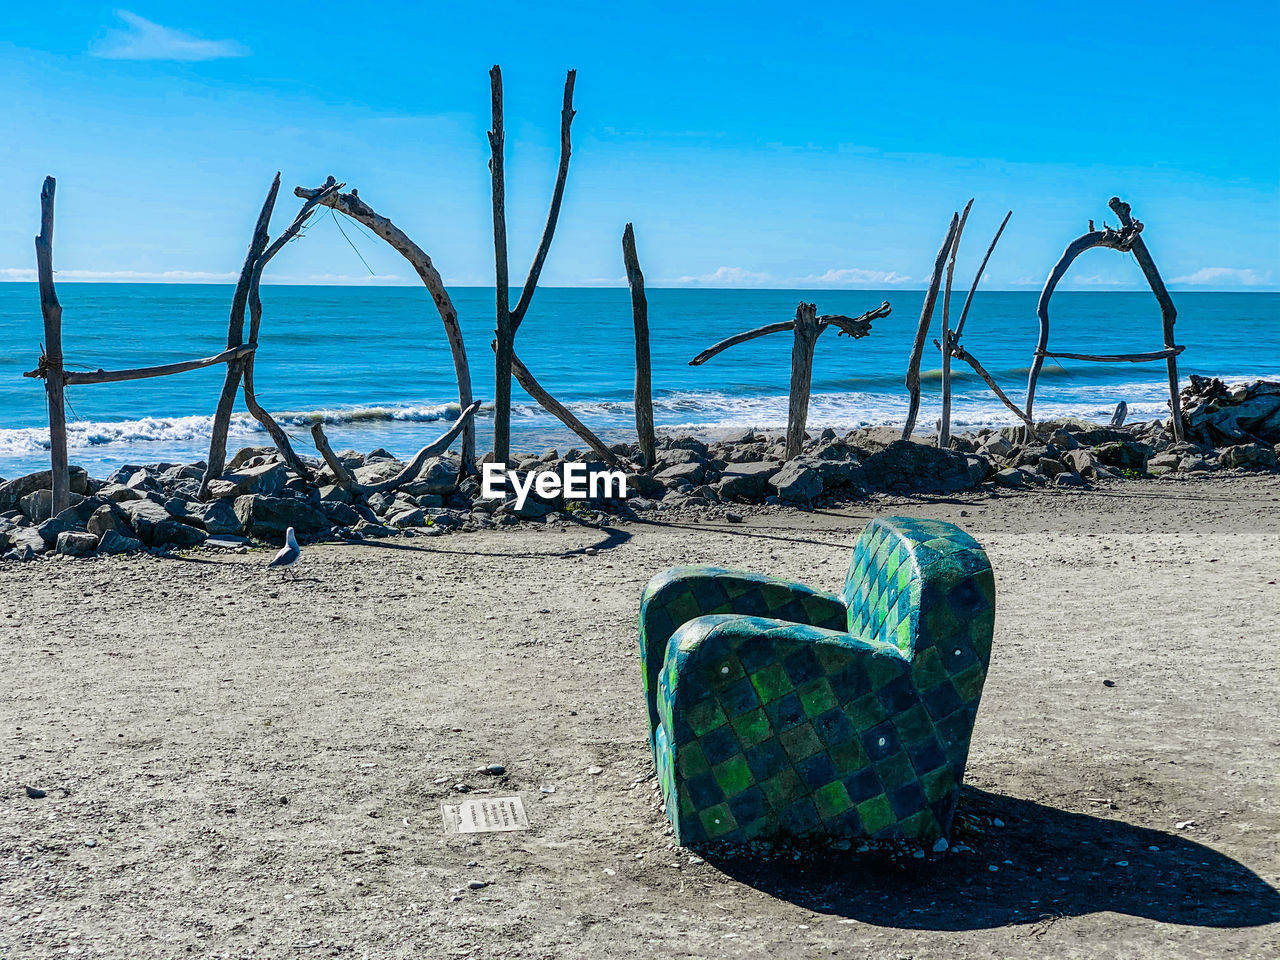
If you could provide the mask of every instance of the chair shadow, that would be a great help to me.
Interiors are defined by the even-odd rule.
[[[955,839],[973,849],[928,860],[877,854],[822,852],[811,856],[756,859],[701,848],[698,853],[723,873],[762,892],[813,911],[895,928],[957,931],[1049,922],[1062,917],[1112,911],[1173,924],[1221,928],[1260,926],[1280,920],[1280,893],[1247,867],[1187,837],[1084,814],[1071,813],[1030,801],[964,788]],[[1005,827],[985,826],[981,835],[965,827],[975,813],[978,824],[1001,818]]]

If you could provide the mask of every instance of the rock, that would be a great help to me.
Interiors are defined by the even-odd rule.
[[[823,492],[823,481],[819,471],[800,458],[787,463],[769,480],[769,484],[775,489],[780,500],[795,504],[807,505]]]
[[[996,473],[995,480],[997,486],[1008,488],[1021,488],[1026,486],[1026,474],[1021,470],[1017,468],[1006,468]]]
[[[131,537],[133,533],[124,513],[111,501],[98,506],[86,522],[85,526],[86,532],[90,533],[99,538],[103,537],[109,530]]]
[[[1054,485],[1062,487],[1085,487],[1085,480],[1077,473],[1071,472],[1063,472],[1055,476],[1054,481]]]
[[[663,469],[657,473],[655,479],[670,488],[675,488],[683,484],[696,485],[701,484],[706,474],[706,468],[704,464],[696,459],[684,462],[677,463]]]
[[[211,497],[216,499],[231,498],[252,494],[269,497],[278,494],[285,486],[288,481],[288,472],[284,464],[279,462],[267,462],[251,466],[243,466],[238,469],[228,471],[210,482],[208,489]]]
[[[92,498],[80,498],[78,502],[69,507],[54,517],[40,524],[37,528],[45,543],[52,547],[57,542],[59,534],[68,531],[84,532],[87,528],[87,522],[97,509],[108,502]]]
[[[952,450],[944,450],[932,445],[898,439],[866,458],[862,465],[861,478],[866,488],[890,491],[957,492],[974,488],[975,484],[966,455]]]
[[[101,537],[97,547],[97,552],[101,554],[121,554],[137,552],[145,548],[143,543],[135,537],[119,531],[107,530]]]
[[[252,461],[259,464],[276,458],[278,453],[275,447],[270,445],[254,446],[240,448],[227,464],[225,471],[236,471]]]
[[[148,495],[146,491],[120,484],[112,483],[107,483],[98,491],[98,495],[116,502],[121,502],[134,500],[147,499]]]
[[[169,515],[175,520],[204,530],[204,516],[207,509],[207,505],[195,499],[179,496],[166,499],[162,504]]]
[[[762,500],[772,492],[768,482],[782,467],[781,463],[774,461],[760,461],[762,462],[730,464],[726,466],[719,481],[713,484],[713,488],[721,498],[743,502],[750,502]]]
[[[999,434],[993,434],[981,447],[982,452],[994,457],[1002,459],[1008,457],[1015,447],[1009,440]]]
[[[15,551],[20,555],[42,553],[47,550],[48,546],[36,528],[21,526],[9,529],[5,536],[10,553]]]
[[[1141,442],[1129,438],[1102,444],[1094,449],[1093,454],[1095,459],[1108,466],[1121,470],[1145,472],[1147,462],[1154,454],[1152,448]]]
[[[743,515],[734,511],[727,511],[725,515],[726,521],[730,523],[742,523],[744,519]]]
[[[373,485],[396,477],[403,471],[406,465],[397,459],[393,458],[389,457],[373,459],[367,458],[364,465],[355,469],[353,473],[357,483],[364,485]]]
[[[1228,469],[1236,468],[1269,470],[1277,466],[1276,452],[1269,444],[1259,443],[1230,446],[1219,452],[1218,459],[1221,466]]]
[[[1087,428],[1079,429],[1066,428],[1066,432],[1070,433],[1081,446],[1096,446],[1104,444],[1133,440],[1131,435],[1125,431],[1102,427],[1088,426]]]
[[[644,473],[635,473],[627,475],[627,491],[629,496],[656,499],[661,499],[666,493],[666,486],[654,477]]]
[[[336,484],[329,484],[319,487],[319,495],[322,503],[333,503],[350,504],[352,500],[351,492]]]
[[[163,506],[150,500],[127,501],[118,505],[127,517],[136,537],[149,546],[156,547],[170,545],[181,547],[193,546],[203,542],[207,535],[204,531],[174,519]]]
[[[202,520],[205,531],[212,535],[237,534],[241,531],[243,525],[235,510],[233,501],[225,499],[211,501],[205,505]]]
[[[249,542],[247,538],[229,534],[219,534],[221,535],[210,536],[204,541],[203,546],[207,548],[230,550],[234,550],[246,546]]]
[[[1086,477],[1096,475],[1097,462],[1094,457],[1092,452],[1082,448],[1066,451],[1061,458],[1062,463],[1072,471]]]
[[[99,538],[91,533],[69,530],[58,533],[56,540],[56,553],[71,556],[84,556],[93,552],[99,544]]]
[[[320,511],[334,524],[340,526],[352,526],[360,522],[361,516],[353,507],[345,503],[332,501],[326,501],[322,499],[319,504]]]
[[[424,526],[427,522],[427,516],[422,508],[411,507],[390,513],[387,521],[390,525],[401,528],[408,527]]]
[[[52,490],[52,470],[45,470],[19,477],[0,484],[0,512],[16,509],[21,499],[36,490]],[[70,492],[83,496],[89,493],[88,475],[82,468],[73,466],[69,470]]]
[[[256,495],[246,495],[235,498],[235,512],[244,532],[250,536],[262,539],[280,540],[291,525],[299,536],[315,534],[328,529],[329,524],[325,515],[305,501],[294,499],[267,497]]]
[[[414,481],[412,493],[416,496],[430,494],[448,496],[458,488],[459,480],[459,463],[451,457],[440,457],[428,461]]]

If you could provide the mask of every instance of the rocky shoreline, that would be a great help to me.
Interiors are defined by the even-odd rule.
[[[1258,382],[1229,388],[1217,380],[1195,377],[1182,394],[1186,439],[1176,442],[1166,420],[1115,427],[1062,419],[1038,423],[1034,437],[1014,426],[956,436],[945,451],[928,442],[902,441],[897,427],[871,427],[840,435],[828,428],[809,440],[801,456],[785,463],[781,436],[750,430],[712,441],[688,437],[662,437],[653,467],[627,469],[627,497],[568,502],[531,496],[524,502],[482,499],[479,478],[460,474],[460,459],[452,453],[426,462],[416,478],[393,491],[365,495],[342,487],[321,460],[313,462],[317,482],[308,483],[287,468],[273,447],[244,447],[232,458],[225,473],[211,482],[207,501],[198,497],[204,463],[127,465],[98,480],[72,467],[72,506],[52,517],[49,470],[0,483],[0,559],[18,561],[47,556],[98,556],[146,552],[157,554],[200,547],[244,551],[256,542],[278,544],[291,525],[303,542],[443,535],[517,523],[607,522],[659,512],[711,512],[736,520],[743,505],[775,504],[803,509],[831,506],[880,494],[944,494],[996,488],[1085,487],[1133,478],[1276,470],[1280,443],[1280,383]],[[346,451],[338,456],[359,485],[372,485],[398,475],[406,465],[382,449],[367,454]],[[517,459],[517,472],[560,471],[567,462],[585,462],[589,472],[611,469],[594,451],[553,451]],[[634,463],[640,452],[635,444],[611,447],[617,458]]]

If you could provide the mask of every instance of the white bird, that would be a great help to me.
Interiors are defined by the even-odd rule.
[[[294,528],[290,526],[286,529],[285,546],[275,555],[268,567],[279,567],[290,568],[300,559],[300,548],[296,540]]]

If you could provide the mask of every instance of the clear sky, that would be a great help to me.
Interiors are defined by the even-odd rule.
[[[47,173],[58,177],[56,263],[62,279],[230,281],[238,270],[260,202],[276,169],[284,172],[277,230],[297,208],[290,188],[336,175],[409,232],[455,285],[493,283],[487,142],[490,64],[501,63],[506,87],[509,231],[513,282],[520,282],[536,244],[554,177],[563,71],[578,69],[573,159],[560,229],[543,277],[552,286],[621,283],[621,227],[634,220],[643,265],[652,285],[861,287],[922,286],[952,210],[977,197],[958,267],[966,281],[1007,208],[1014,215],[987,272],[992,289],[1037,289],[1064,246],[1093,220],[1114,220],[1105,203],[1115,193],[1131,201],[1164,277],[1183,289],[1278,289],[1280,280],[1280,2],[882,3],[520,3],[126,2],[126,7],[53,1],[5,4],[0,17],[0,166],[8,195],[0,225],[0,279],[31,279],[40,183]],[[412,282],[407,263],[349,223],[344,224],[367,269],[327,214],[273,262],[267,279],[279,282]],[[1142,285],[1131,257],[1095,250],[1079,259],[1065,287],[1101,289]]]

